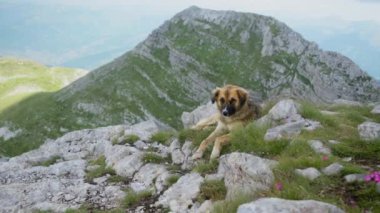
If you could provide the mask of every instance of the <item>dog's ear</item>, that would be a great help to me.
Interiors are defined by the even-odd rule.
[[[212,95],[211,102],[214,104],[218,97],[220,92],[220,88],[218,87],[212,91]]]
[[[244,105],[248,98],[248,92],[245,90],[241,88],[238,88],[240,89],[236,89],[238,90],[236,91],[239,98],[240,104],[240,106],[243,106]]]

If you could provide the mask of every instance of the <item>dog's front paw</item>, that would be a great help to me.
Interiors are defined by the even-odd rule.
[[[192,155],[191,159],[192,157],[192,160],[196,160],[202,158],[203,154],[203,152],[201,151],[197,151]]]
[[[213,149],[213,150],[210,156],[210,160],[212,160],[217,159],[220,155],[220,151],[216,149]]]

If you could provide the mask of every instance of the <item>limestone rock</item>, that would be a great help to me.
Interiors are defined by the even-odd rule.
[[[306,212],[311,213],[319,213],[323,212],[336,213],[344,213],[344,211],[337,207],[333,205],[326,203],[318,201],[312,200],[302,200],[300,201],[288,200],[277,198],[261,198],[257,200],[246,204],[244,204],[239,206],[237,213],[274,213],[283,212],[302,213]]]
[[[193,199],[195,199],[201,190],[199,189],[200,185],[203,181],[203,177],[196,173],[189,173],[179,178],[179,180],[174,184],[167,190],[166,190],[162,196],[161,195],[155,205],[162,205],[167,208],[168,206],[172,212],[178,213],[189,212],[193,204]]]
[[[347,183],[358,182],[363,182],[366,175],[364,174],[351,174],[344,176],[344,178]]]
[[[363,104],[357,101],[353,101],[342,99],[336,99],[335,101],[334,99],[334,104],[337,105],[355,106],[362,106]]]
[[[257,192],[261,190],[266,190],[270,188],[273,183],[274,179],[273,173],[271,168],[276,165],[275,161],[270,160],[258,157],[250,154],[234,152],[234,153],[227,154],[220,157],[219,162],[218,171],[218,175],[223,176],[224,180],[227,190],[227,194],[226,198],[230,199],[239,193],[253,193]]]
[[[380,137],[380,124],[378,123],[366,121],[358,126],[358,129],[360,137],[365,140],[370,140],[379,139]]]
[[[328,166],[323,169],[322,168],[322,172],[326,175],[331,176],[331,175],[335,175],[339,174],[342,169],[345,167],[338,163],[334,163]]]
[[[331,151],[329,147],[325,146],[321,141],[317,140],[309,140],[308,143],[310,146],[316,153],[320,154],[331,155]]]
[[[310,167],[311,168],[301,169],[297,169],[296,168],[295,173],[304,177],[310,180],[313,180],[319,177],[321,174],[316,168]]]
[[[191,112],[183,112],[181,117],[184,128],[189,128],[197,123],[202,119],[206,118],[218,112],[215,105],[210,102],[209,102],[205,105],[201,105]]]
[[[374,105],[373,111],[372,109],[371,113],[376,114],[380,114],[380,104],[379,104],[375,106]]]
[[[131,188],[135,191],[141,191],[145,190],[150,189],[154,186],[154,182],[153,182],[156,178],[165,173],[167,173],[167,171],[164,165],[154,164],[148,163],[139,169],[139,170],[133,177],[133,179],[131,184]]]

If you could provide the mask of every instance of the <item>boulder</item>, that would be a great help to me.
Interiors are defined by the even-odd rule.
[[[342,99],[338,99],[334,100],[334,105],[340,106],[338,105],[353,106],[362,106],[364,105],[360,102],[348,100]]]
[[[181,118],[184,128],[189,128],[196,124],[197,123],[202,119],[209,117],[214,114],[218,112],[216,106],[210,102],[207,103],[207,104],[199,106],[194,110],[191,112],[183,112]]]
[[[331,155],[331,151],[329,147],[325,146],[321,141],[317,140],[310,140],[307,142],[309,145],[316,153],[321,154],[327,155]]]
[[[363,182],[365,180],[365,176],[367,175],[364,174],[351,174],[344,176],[345,181],[348,183],[359,182]]]
[[[179,178],[179,180],[174,184],[160,196],[158,200],[155,204],[157,206],[161,205],[165,208],[170,208],[171,212],[178,213],[190,212],[190,210],[194,204],[193,200],[196,198],[200,191],[200,185],[203,181],[203,177],[197,173],[189,173]]]
[[[130,184],[131,188],[135,191],[141,191],[149,189],[154,189],[154,180],[161,175],[165,174],[163,173],[168,173],[165,166],[164,165],[154,164],[148,163],[139,169],[139,170],[133,177],[132,183]]]
[[[338,163],[334,163],[322,169],[322,172],[326,175],[330,176],[332,175],[336,175],[340,173],[340,172],[344,167],[344,166]]]
[[[237,213],[276,213],[281,212],[304,213],[319,213],[323,212],[336,213],[345,213],[342,209],[330,204],[318,201],[312,200],[302,200],[300,201],[288,200],[277,198],[262,198],[255,201],[245,204],[239,206]]]
[[[310,167],[311,168],[301,169],[297,169],[296,168],[295,173],[304,177],[310,180],[313,180],[319,177],[321,174],[316,168]]]
[[[380,139],[380,124],[378,123],[367,121],[358,126],[358,129],[360,137],[365,140],[369,140]]]
[[[380,114],[380,104],[379,104],[375,106],[374,105],[373,111],[372,109],[371,113],[376,114]]]
[[[227,194],[226,198],[231,199],[235,196],[241,193],[254,193],[263,190],[268,190],[272,185],[274,180],[274,176],[271,168],[272,168],[276,165],[276,161],[266,159],[255,156],[250,154],[234,152],[234,153],[229,154],[221,156],[219,162],[218,170],[217,174],[224,177],[224,182],[227,189]]]

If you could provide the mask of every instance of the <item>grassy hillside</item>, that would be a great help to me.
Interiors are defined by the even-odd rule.
[[[56,91],[62,88],[78,78],[86,74],[86,71],[77,69],[54,67],[47,67],[32,61],[16,59],[14,58],[0,58],[0,112],[31,95],[40,92],[49,92]]]

